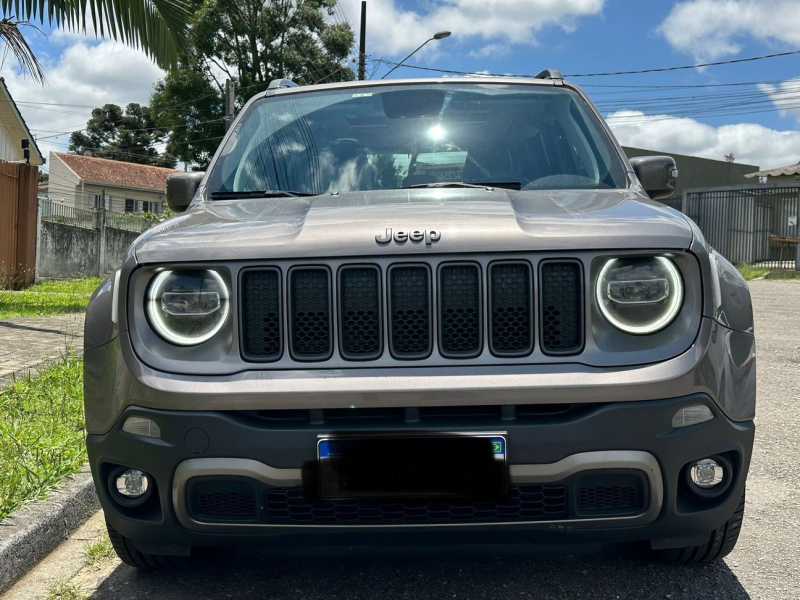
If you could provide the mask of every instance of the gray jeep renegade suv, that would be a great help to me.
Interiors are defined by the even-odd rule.
[[[124,562],[147,569],[203,545],[312,532],[328,544],[342,534],[453,532],[473,541],[501,533],[528,540],[607,540],[645,543],[659,555],[682,563],[715,560],[731,551],[740,531],[754,430],[755,354],[752,312],[747,285],[729,263],[709,247],[693,221],[654,200],[671,195],[677,173],[671,157],[626,158],[598,113],[580,90],[549,71],[530,79],[483,78],[357,82],[301,87],[280,80],[249,101],[229,130],[206,174],[174,175],[168,183],[168,202],[182,214],[151,229],[135,241],[123,266],[97,291],[88,310],[85,335],[85,403],[91,468],[114,546]]]

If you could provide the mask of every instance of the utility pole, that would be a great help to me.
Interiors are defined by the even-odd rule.
[[[227,79],[225,85],[225,114],[224,121],[226,131],[232,123],[234,118],[235,102],[235,82],[231,79]]]
[[[358,77],[359,80],[364,80],[366,76],[366,17],[367,5],[366,0],[362,0],[361,5],[360,37],[359,48]]]

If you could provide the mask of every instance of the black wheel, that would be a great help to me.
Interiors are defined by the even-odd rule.
[[[705,564],[713,562],[723,558],[733,550],[737,542],[743,521],[745,502],[745,497],[743,493],[740,502],[732,517],[721,527],[712,531],[706,543],[696,546],[658,551],[658,557],[669,563],[684,565]]]
[[[161,555],[150,554],[139,551],[131,541],[118,532],[106,521],[107,530],[112,545],[117,555],[123,562],[140,570],[154,570],[172,567],[175,563],[174,557]]]

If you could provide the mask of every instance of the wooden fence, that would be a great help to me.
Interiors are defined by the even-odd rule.
[[[33,283],[35,277],[36,257],[38,168],[24,164],[0,163],[0,288],[19,289]]]

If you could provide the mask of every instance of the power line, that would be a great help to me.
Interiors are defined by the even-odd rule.
[[[777,58],[800,54],[800,50],[793,50],[783,52],[733,59],[694,64],[662,67],[655,67],[633,70],[623,70],[600,72],[567,74],[564,76],[578,78],[585,77],[599,77],[655,73],[694,69],[707,67],[736,64]],[[451,74],[477,76],[509,77],[532,78],[535,76],[528,74],[503,74],[487,72],[476,72],[464,71],[403,63],[398,63],[382,58],[372,59],[389,65],[400,66],[414,69]]]

